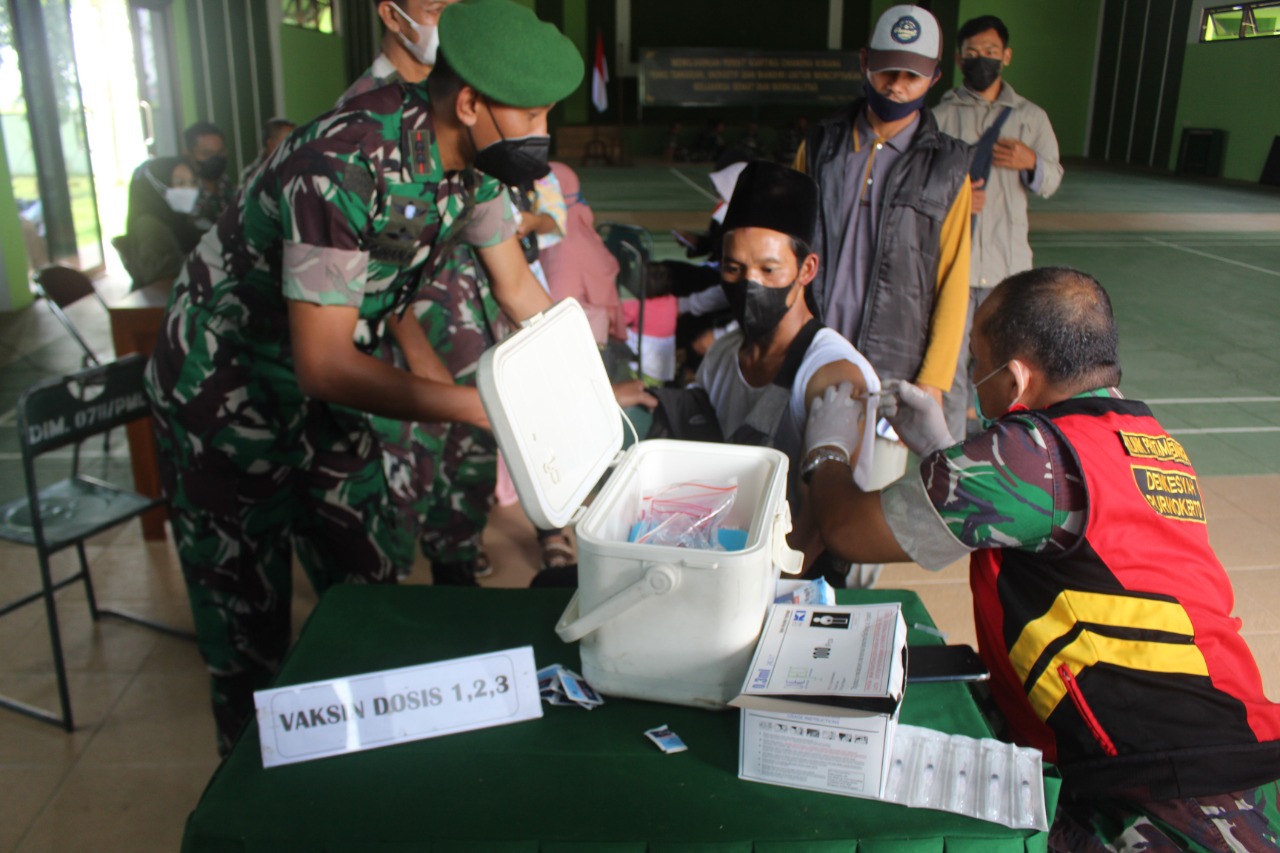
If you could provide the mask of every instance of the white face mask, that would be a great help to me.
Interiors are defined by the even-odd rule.
[[[401,33],[396,33],[403,45],[418,62],[424,65],[435,66],[439,42],[438,29],[433,26],[420,25],[407,15],[396,3],[392,3],[392,8],[395,9],[417,36],[417,42],[411,42]]]
[[[171,209],[178,213],[189,214],[194,211],[200,190],[194,187],[170,187],[164,189],[164,197]]]

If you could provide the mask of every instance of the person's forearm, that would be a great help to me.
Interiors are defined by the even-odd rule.
[[[492,291],[495,299],[506,315],[518,325],[551,305],[550,298],[533,275],[516,240],[512,238],[496,245],[477,249],[478,253],[490,276]]]
[[[329,359],[321,369],[305,373],[299,370],[299,385],[307,395],[326,402],[343,405],[376,415],[413,422],[464,422],[487,427],[487,421],[477,391],[473,388],[424,379],[352,348],[340,358]]]
[[[453,383],[454,377],[429,342],[422,327],[415,317],[410,313],[402,317],[392,317],[387,319],[387,326],[403,352],[409,370],[417,376],[445,383]]]
[[[357,317],[356,308],[348,306],[325,306],[290,300],[288,305],[294,372],[301,392],[321,401],[343,405],[377,415],[415,422],[462,421],[479,425],[488,424],[475,389],[424,379],[359,351],[353,341]]]
[[[850,562],[867,563],[907,561],[911,559],[897,542],[885,519],[878,492],[863,492],[852,480],[849,467],[835,462],[829,462],[817,467],[810,484],[810,498],[819,533],[827,550],[839,558]]]

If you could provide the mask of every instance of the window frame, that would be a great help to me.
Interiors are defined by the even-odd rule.
[[[1254,1],[1202,8],[1198,34],[1198,43],[1227,43],[1253,40],[1254,39],[1280,36],[1280,0],[1252,0]],[[1269,32],[1258,32],[1257,12],[1264,9],[1274,12],[1266,16],[1267,19],[1276,19],[1276,24]],[[1219,16],[1234,18],[1238,12],[1239,20],[1233,32],[1227,31],[1219,35],[1211,31],[1220,25]],[[1246,34],[1246,28],[1252,30]]]

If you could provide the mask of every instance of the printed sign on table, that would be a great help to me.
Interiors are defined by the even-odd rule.
[[[539,718],[542,714],[532,647],[523,647],[435,663],[255,692],[263,766],[270,767]]]

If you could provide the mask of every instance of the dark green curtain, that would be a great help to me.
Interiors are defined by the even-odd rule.
[[[368,69],[377,53],[375,47],[379,24],[375,11],[375,4],[369,0],[350,0],[339,5],[341,17],[341,30],[344,42],[344,58],[348,83],[353,82]]]

